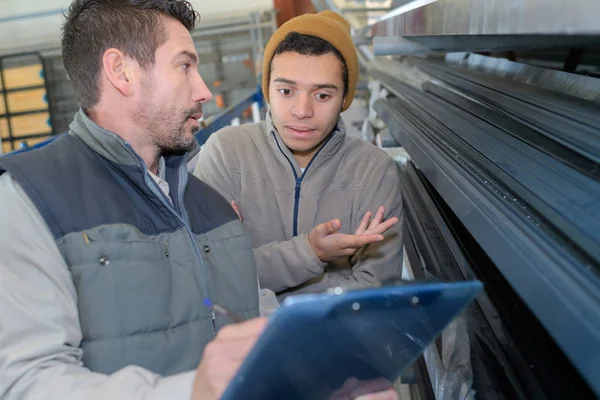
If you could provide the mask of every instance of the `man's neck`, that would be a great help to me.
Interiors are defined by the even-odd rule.
[[[305,152],[296,152],[292,151],[292,153],[299,167],[303,169],[306,168],[318,150],[322,145],[322,144],[316,148],[312,150]]]
[[[119,136],[129,144],[137,154],[141,157],[149,171],[155,174],[158,172],[159,160],[161,155],[160,151],[156,145],[150,141],[144,139],[144,135],[139,133],[138,130],[132,122],[127,122],[130,120],[125,117],[117,117],[111,113],[107,113],[100,110],[91,110],[87,112],[88,117],[99,126]]]
[[[290,150],[292,153],[299,167],[303,169],[306,168],[316,154],[322,146],[326,143],[328,139],[333,133],[332,132],[319,144],[311,150],[301,152]]]

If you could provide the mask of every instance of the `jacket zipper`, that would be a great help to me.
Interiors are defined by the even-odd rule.
[[[290,165],[294,176],[295,182],[294,208],[293,223],[293,235],[294,237],[298,235],[298,226],[299,204],[300,197],[301,187],[302,182],[309,168],[318,155],[328,142],[332,139],[336,132],[332,133],[325,141],[312,158],[304,170],[301,176],[299,178],[294,167],[294,165],[290,159],[285,153],[282,148],[277,139],[275,132],[272,132],[275,141],[280,151],[287,160]]]

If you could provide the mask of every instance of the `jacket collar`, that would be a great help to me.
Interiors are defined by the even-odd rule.
[[[283,164],[287,166],[291,163],[297,177],[302,176],[302,172],[292,153],[283,141],[280,135],[276,129],[273,123],[270,111],[268,111],[265,120],[266,133],[268,136],[267,141],[276,155],[276,158]],[[309,164],[311,170],[318,167],[336,154],[344,142],[346,134],[346,127],[341,117],[340,117],[333,132],[328,136],[323,145],[315,155]]]
[[[70,126],[70,130],[84,142],[89,147],[101,156],[116,164],[127,166],[141,166],[145,169],[145,163],[129,144],[118,135],[99,126],[88,117],[84,111],[80,109],[76,114],[74,120]],[[164,155],[165,161],[167,167],[175,167],[183,161],[187,161],[199,152],[200,147],[197,141],[194,149],[182,156],[168,155]]]

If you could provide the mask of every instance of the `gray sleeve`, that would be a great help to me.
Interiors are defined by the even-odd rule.
[[[322,274],[326,264],[320,261],[309,244],[307,235],[301,235],[288,241],[276,242],[269,243],[254,249],[254,253],[261,287],[277,292],[299,285]],[[226,160],[224,145],[219,138],[219,134],[215,133],[207,141],[200,153],[195,168],[194,175],[214,188],[230,202],[236,198],[236,182],[230,172],[235,168]],[[235,157],[229,157],[232,163]]]
[[[50,231],[36,208],[22,189],[9,174],[0,175],[0,390],[0,398],[7,400],[56,398],[65,399],[98,399],[117,398],[140,399],[190,399],[195,371],[164,378],[140,367],[129,366],[111,375],[105,375],[91,372],[83,366],[80,345],[82,335],[78,317],[77,296],[70,273]]]
[[[217,133],[211,135],[198,154],[193,175],[214,188],[230,203],[235,197],[235,181],[231,174],[232,167],[224,158],[225,151]]]
[[[359,249],[350,260],[352,267],[352,274],[348,277],[335,274],[325,273],[320,280],[310,287],[313,291],[324,291],[332,287],[346,287],[353,288],[369,286],[389,279],[401,279],[403,249],[402,234],[402,228],[404,221],[404,216],[398,167],[393,159],[389,157],[370,174],[368,189],[363,192],[358,217],[362,216],[368,211],[375,213],[380,206],[385,206],[385,218],[398,217],[400,221],[384,233],[384,241],[370,244]],[[357,220],[355,228],[361,222]]]
[[[281,291],[301,284],[322,274],[326,264],[319,259],[314,252],[308,240],[308,234],[302,234],[290,240],[281,242],[273,242],[254,249],[254,253],[257,265],[258,273],[261,286],[277,293]]]

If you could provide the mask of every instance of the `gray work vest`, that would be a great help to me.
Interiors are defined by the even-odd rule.
[[[207,298],[248,318],[258,316],[258,292],[255,261],[250,240],[229,203],[213,189],[187,172],[186,163],[188,155],[165,155],[165,178],[171,189],[172,205],[148,174],[143,162],[125,141],[96,125],[80,111],[71,126],[71,131],[43,148],[28,152],[0,158],[0,174],[7,171],[17,180],[36,206],[49,227],[70,270],[78,298],[78,307],[83,339],[80,345],[84,351],[83,364],[92,371],[109,374],[129,365],[139,365],[163,376],[196,369],[206,344],[220,327],[231,322],[221,316],[215,316],[204,303]]]

